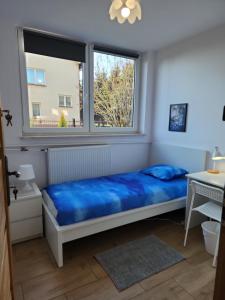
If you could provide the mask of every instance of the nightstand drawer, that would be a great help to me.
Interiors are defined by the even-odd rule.
[[[28,239],[32,237],[35,237],[39,235],[41,236],[43,232],[42,219],[42,217],[36,217],[38,218],[27,219],[27,220],[15,222],[10,224],[10,226],[11,238],[12,242],[17,242]]]
[[[9,210],[10,222],[13,222],[30,218],[35,217],[41,216],[42,214],[42,198],[38,197],[36,198],[30,199],[25,201],[23,200],[18,200],[11,202],[11,204]]]

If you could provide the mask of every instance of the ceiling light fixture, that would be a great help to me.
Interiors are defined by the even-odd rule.
[[[109,13],[111,20],[113,20],[117,17],[117,21],[121,24],[125,22],[126,20],[131,24],[132,24],[137,20],[135,19],[141,20],[142,16],[142,11],[140,3],[140,0],[112,0],[112,3],[110,7]]]

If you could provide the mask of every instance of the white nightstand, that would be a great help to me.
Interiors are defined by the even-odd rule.
[[[31,239],[43,235],[42,210],[42,195],[39,189],[35,183],[32,183],[33,189],[30,193],[22,194],[21,190],[18,187],[17,201],[11,191],[10,197],[11,203],[9,209],[10,228],[11,234],[11,239],[12,243],[15,243]]]

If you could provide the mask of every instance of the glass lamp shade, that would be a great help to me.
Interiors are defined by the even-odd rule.
[[[20,177],[18,179],[22,181],[27,181],[35,179],[35,175],[34,173],[33,166],[29,164],[25,164],[27,165],[20,165],[19,168],[18,172],[20,173]]]
[[[217,145],[214,149],[213,154],[212,152],[212,156],[211,158],[213,162],[213,169],[209,169],[208,172],[209,173],[215,174],[219,174],[220,172],[216,167],[216,162],[219,161],[224,160],[225,158],[220,151],[218,146]]]
[[[212,156],[212,160],[215,160],[213,161],[217,160],[221,160],[225,159],[221,152],[220,151],[218,146],[216,146],[213,152]]]
[[[114,8],[117,10],[121,8],[123,4],[123,1],[121,0],[114,0],[113,3]]]
[[[134,0],[128,0],[126,1],[126,5],[130,10],[131,8],[131,10],[135,8],[137,2]]]
[[[141,20],[142,16],[142,11],[140,3],[140,0],[112,0],[112,3],[109,10],[110,19],[112,20],[117,19],[118,23],[123,24],[126,20],[131,24],[135,23],[136,19]]]

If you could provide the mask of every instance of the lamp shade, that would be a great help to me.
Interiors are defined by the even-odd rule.
[[[121,24],[122,24],[127,21],[131,24],[135,23],[136,19],[141,20],[142,16],[142,10],[140,2],[140,0],[112,0],[112,3],[109,10],[110,19],[113,20],[117,18],[117,21]]]
[[[35,178],[34,169],[33,171],[33,166],[29,164],[25,164],[27,165],[20,165],[19,168],[18,173],[19,171],[20,175],[19,180],[23,181],[30,180],[34,179]]]
[[[212,156],[212,160],[221,160],[225,159],[221,152],[220,151],[218,146],[216,146],[213,152]]]

